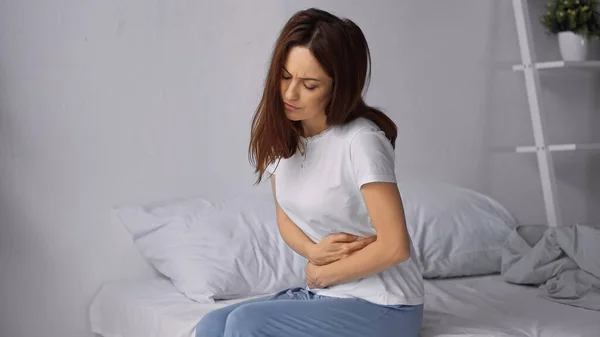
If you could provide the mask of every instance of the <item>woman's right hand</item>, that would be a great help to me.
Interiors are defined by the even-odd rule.
[[[334,234],[330,234],[318,243],[313,245],[308,252],[309,261],[313,264],[319,266],[331,263],[341,259],[359,250],[376,241],[377,237],[374,236],[357,240],[358,236],[345,233],[336,233]]]

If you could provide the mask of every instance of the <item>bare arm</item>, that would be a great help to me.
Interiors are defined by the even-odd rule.
[[[404,211],[397,185],[390,183],[370,183],[363,186],[361,191],[377,234],[377,241],[345,258],[324,266],[316,266],[309,263],[306,268],[308,284],[313,287],[324,287],[349,282],[375,274],[407,260],[410,255],[409,235],[406,226]]]

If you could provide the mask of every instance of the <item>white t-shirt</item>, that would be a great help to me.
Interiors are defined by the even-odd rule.
[[[387,182],[396,183],[394,149],[384,133],[376,124],[366,118],[360,118],[344,125],[334,126],[313,137],[301,139],[307,144],[304,155],[298,151],[290,158],[275,161],[266,169],[276,176],[276,198],[281,208],[296,225],[314,242],[318,242],[329,234],[342,232],[365,237],[377,235],[368,213],[360,189],[363,184],[371,182]],[[423,279],[411,239],[411,255],[409,259],[393,267],[372,276],[347,283],[322,289],[310,289],[320,295],[335,297],[355,297],[383,305],[395,305],[402,304],[411,305],[422,304],[424,300]]]

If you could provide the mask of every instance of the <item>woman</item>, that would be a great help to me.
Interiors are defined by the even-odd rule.
[[[274,295],[229,306],[212,312],[203,317],[196,329],[196,337],[236,337],[273,336],[296,337],[336,336],[417,337],[421,326],[423,311],[423,282],[406,226],[402,204],[395,177],[394,162],[395,124],[382,112],[366,105],[361,94],[369,77],[370,54],[363,33],[352,21],[338,18],[322,10],[309,9],[294,14],[284,27],[275,46],[263,96],[254,117],[249,152],[255,163],[259,183],[264,172],[269,172],[273,193],[276,201],[277,219],[280,233],[290,247],[309,261],[306,267],[307,288],[292,288]]]

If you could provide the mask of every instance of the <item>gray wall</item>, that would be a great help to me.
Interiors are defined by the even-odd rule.
[[[108,211],[115,204],[152,201],[196,194],[222,196],[253,188],[254,177],[246,155],[250,119],[258,100],[266,65],[274,39],[287,17],[299,8],[298,2],[270,0],[246,1],[42,1],[0,1],[0,316],[0,336],[39,336],[88,337],[87,307],[102,281],[151,273],[131,244],[124,230],[111,224]],[[525,223],[544,222],[540,185],[534,155],[519,155],[502,149],[533,144],[522,75],[509,70],[519,57],[510,0],[463,0],[428,2],[390,1],[318,1],[319,6],[355,20],[364,30],[372,49],[373,79],[367,101],[386,110],[399,125],[397,172],[401,179],[440,180],[472,188],[496,198]],[[560,72],[542,79],[545,112],[549,117],[552,142],[600,142],[599,125],[598,77],[583,73]],[[600,178],[598,153],[565,153],[556,156],[560,198],[567,222],[599,222]],[[540,59],[557,59],[556,41],[536,28],[536,42]],[[317,5],[317,1],[304,1],[301,6]]]

